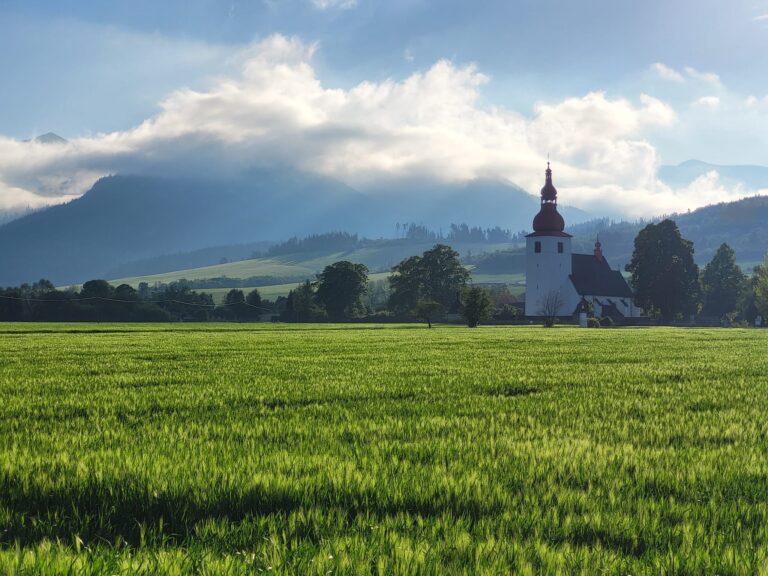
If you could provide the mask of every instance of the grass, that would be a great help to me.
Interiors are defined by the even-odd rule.
[[[0,573],[85,574],[417,573],[766,574],[768,562],[768,331],[685,329],[580,330],[571,328],[487,327],[474,330],[451,327],[332,325],[9,325],[0,328]]]
[[[297,287],[298,281],[292,283],[278,284],[272,285],[240,288],[246,294],[255,288],[257,288],[262,298],[267,299],[274,302],[277,297],[282,296],[287,296],[289,292]],[[200,289],[199,292],[204,292],[210,294],[213,298],[215,303],[219,304],[224,302],[227,294],[231,289],[229,288],[218,288],[214,289]],[[369,282],[374,282],[386,279],[390,273],[375,273],[369,275]],[[314,279],[314,274],[309,278]]]
[[[166,273],[110,280],[110,283],[116,286],[123,283],[136,287],[142,282],[146,282],[152,285],[156,283],[168,283],[183,279],[196,280],[220,277],[237,278],[248,278],[254,276],[274,276],[278,277],[306,275],[308,277],[314,277],[316,270],[315,266],[284,259],[260,258],[198,268],[174,271]]]

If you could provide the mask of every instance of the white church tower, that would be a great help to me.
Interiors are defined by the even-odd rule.
[[[541,201],[540,210],[533,220],[533,233],[526,236],[526,279],[525,312],[526,316],[538,316],[547,315],[544,309],[549,298],[550,303],[556,297],[560,304],[557,311],[557,315],[571,315],[578,300],[570,278],[572,271],[572,259],[571,236],[564,231],[565,225],[563,217],[557,212],[557,191],[552,182],[552,173],[548,162],[545,184],[541,191]]]

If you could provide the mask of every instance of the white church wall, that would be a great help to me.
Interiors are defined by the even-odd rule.
[[[528,236],[526,244],[526,286],[525,313],[529,316],[540,316],[544,299],[552,292],[558,293],[563,303],[559,315],[568,315],[572,313],[578,303],[579,299],[569,278],[572,270],[571,245],[571,238],[566,236]],[[536,250],[538,242],[541,250]]]

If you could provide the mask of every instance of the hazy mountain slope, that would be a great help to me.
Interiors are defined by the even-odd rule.
[[[416,222],[437,231],[454,223],[465,223],[471,226],[491,227],[497,226],[514,231],[528,229],[533,216],[539,209],[540,199],[511,183],[482,179],[464,183],[439,183],[424,181],[400,182],[376,188],[370,193],[378,205],[377,212],[388,217],[389,222]],[[593,217],[584,211],[561,205],[560,210],[569,222],[583,222]],[[393,235],[394,230],[383,231],[388,236]]]
[[[461,185],[434,183],[391,183],[388,189],[362,194],[338,181],[288,170],[256,171],[227,180],[189,181],[137,176],[114,176],[101,179],[83,198],[31,214],[0,227],[0,286],[29,282],[45,277],[60,285],[81,282],[91,278],[154,273],[200,264],[166,256],[216,246],[278,240],[335,230],[353,232],[370,237],[396,235],[396,223],[414,222],[438,229],[453,222],[521,230],[529,225],[531,215],[537,210],[538,200],[512,184],[480,180]],[[562,209],[572,221],[585,220],[589,216],[579,210]]]
[[[106,272],[106,276],[110,278],[125,276],[156,274],[172,270],[189,269],[220,264],[226,261],[234,262],[249,258],[255,253],[260,253],[267,249],[272,243],[267,241],[216,246],[185,252],[164,255],[118,264]]]
[[[670,216],[678,225],[684,237],[693,241],[696,261],[701,265],[709,261],[722,243],[727,243],[735,250],[738,261],[748,266],[763,259],[768,251],[768,196],[759,196],[744,199],[735,202],[712,205],[687,213]],[[574,250],[589,251],[593,245],[595,236],[599,233],[606,257],[613,263],[623,264],[629,261],[634,247],[634,239],[637,233],[647,222],[634,223],[624,222],[610,224],[604,220],[572,226],[569,231],[574,235]]]
[[[697,160],[689,160],[675,166],[667,165],[659,167],[658,175],[661,180],[672,187],[685,187],[701,176],[713,171],[717,172],[721,182],[727,186],[732,187],[740,185],[749,190],[755,190],[768,189],[768,167],[756,165],[719,165],[711,164]]]
[[[102,276],[119,264],[145,258],[219,245],[251,242],[300,234],[325,231],[326,221],[353,223],[363,208],[362,197],[355,191],[338,182],[291,173],[260,173],[247,180],[207,182],[190,182],[131,176],[115,176],[102,179],[86,194],[75,201],[31,214],[0,227],[0,284],[9,285],[45,277],[59,284],[71,283]]]

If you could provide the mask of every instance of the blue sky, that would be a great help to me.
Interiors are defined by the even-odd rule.
[[[19,141],[51,130],[80,143],[77,153],[69,150],[66,161],[44,153],[6,148],[15,165],[0,168],[0,209],[13,194],[21,203],[74,195],[95,175],[124,169],[125,154],[108,147],[121,140],[135,153],[127,165],[136,166],[147,154],[146,142],[168,141],[171,133],[187,141],[204,136],[172,129],[137,142],[137,128],[148,122],[169,126],[168,99],[179,105],[184,90],[219,98],[230,82],[239,85],[243,95],[261,89],[266,103],[270,76],[279,70],[271,38],[289,39],[294,51],[288,58],[307,85],[290,84],[300,91],[318,82],[326,93],[291,108],[298,115],[305,107],[325,106],[323,146],[338,150],[359,173],[340,170],[317,143],[300,165],[364,186],[366,170],[372,178],[407,175],[441,172],[441,163],[462,156],[480,155],[504,140],[504,150],[533,163],[548,150],[562,167],[563,184],[586,207],[611,188],[595,174],[602,169],[620,190],[644,190],[659,209],[676,206],[649,173],[659,164],[697,158],[715,163],[768,163],[768,0],[541,1],[373,0],[183,0],[79,1],[1,0],[0,5],[0,137]],[[330,138],[327,131],[361,131],[361,124],[346,121],[367,106],[359,103],[351,110],[331,101],[335,89],[349,95],[366,85],[377,86],[378,112],[389,121],[370,128],[378,142],[391,135],[399,124],[408,124],[418,133],[431,132],[436,156],[414,159],[412,153],[386,140],[394,151],[384,160],[374,157],[371,141]],[[536,182],[518,174],[526,164],[502,166],[499,161],[472,161],[454,177],[504,176],[530,187]],[[702,200],[733,196],[715,181],[708,189],[677,193],[680,205],[699,193]],[[245,154],[255,151],[264,129],[253,130],[246,135],[216,132],[217,140],[249,142]],[[298,139],[297,117],[284,125],[270,125],[269,141]],[[438,135],[463,129],[473,149],[450,148]],[[254,84],[243,72],[253,60],[264,65],[263,50],[270,52],[268,67]],[[418,119],[408,115],[404,94],[432,104]],[[47,174],[45,183],[18,168],[18,157]],[[459,119],[447,129],[444,116],[429,117],[432,109],[454,110]],[[415,93],[408,92],[408,78],[425,78]],[[404,93],[390,101],[388,82],[400,86]],[[639,164],[644,169],[625,178],[620,171]],[[301,75],[301,64],[311,68],[311,77]],[[179,121],[193,123],[195,117],[178,115]],[[317,128],[314,118],[301,129]],[[454,103],[452,91],[466,96]],[[233,111],[245,103],[229,101]],[[537,179],[539,166],[530,166]]]

